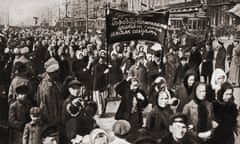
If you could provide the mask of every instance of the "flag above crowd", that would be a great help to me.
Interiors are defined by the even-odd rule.
[[[168,12],[145,12],[140,14],[122,11],[114,9],[109,9],[107,13],[106,21],[107,33],[107,39],[109,44],[111,44],[117,42],[135,40],[147,40],[160,43],[163,44],[168,22],[169,14]]]

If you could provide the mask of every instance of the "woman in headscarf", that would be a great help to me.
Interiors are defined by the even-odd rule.
[[[191,69],[187,71],[184,78],[183,82],[180,87],[176,91],[176,96],[180,101],[177,108],[177,112],[182,112],[182,110],[185,104],[186,104],[191,100],[192,100],[191,94],[192,94],[194,84],[196,81],[197,77],[197,73],[193,70],[192,71]]]
[[[200,142],[205,144],[209,142],[211,140],[214,128],[218,127],[217,126],[217,124],[214,120],[214,117],[213,108],[212,104],[206,100],[207,93],[206,90],[206,84],[201,82],[196,84],[195,84],[192,95],[192,100],[184,106],[183,111],[183,113],[187,115],[188,119],[193,126],[193,128],[190,133],[190,135],[192,135],[197,142]]]
[[[227,77],[225,73],[222,69],[218,68],[216,69],[215,69],[212,75],[211,82],[212,91],[213,89],[215,93],[215,99],[217,95],[217,93],[220,89],[222,84],[227,80]]]
[[[162,91],[166,92],[168,96],[169,95],[170,96],[169,99],[171,99],[174,95],[174,94],[169,88],[168,90],[166,79],[163,77],[160,76],[156,78],[152,84],[149,90],[149,98],[150,102],[154,108],[155,105],[157,105],[157,102],[158,94],[161,90]]]
[[[90,140],[90,143],[88,144],[108,144],[113,141],[114,137],[115,136],[111,133],[103,129],[98,128],[93,130],[92,131],[89,136]]]
[[[167,135],[169,132],[168,128],[169,126],[170,117],[173,113],[169,105],[169,100],[170,96],[169,93],[168,93],[164,91],[160,91],[158,94],[156,104],[153,109],[148,115],[147,117],[146,124],[147,131],[149,131],[153,138],[154,137],[156,139],[160,139]]]
[[[214,135],[213,142],[212,144],[234,144],[234,133],[237,127],[237,121],[238,111],[235,103],[234,102],[233,91],[233,87],[230,83],[226,82],[222,84],[221,88],[218,92],[218,100],[213,103],[214,112],[215,118],[218,124],[218,126],[215,131]]]

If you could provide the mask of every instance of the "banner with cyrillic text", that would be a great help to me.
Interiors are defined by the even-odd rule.
[[[168,22],[169,14],[168,12],[147,12],[139,14],[128,12],[118,10],[114,9],[109,9],[108,13],[107,11],[106,22],[107,41],[110,45],[116,42],[126,41],[137,40],[147,40],[155,42],[160,42],[158,43],[163,44],[167,27]]]

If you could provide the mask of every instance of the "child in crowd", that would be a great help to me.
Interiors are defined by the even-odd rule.
[[[43,123],[41,119],[40,108],[38,107],[34,107],[30,109],[30,113],[31,121],[25,125],[25,127],[23,135],[23,144],[40,144],[40,137],[42,126],[43,128]]]

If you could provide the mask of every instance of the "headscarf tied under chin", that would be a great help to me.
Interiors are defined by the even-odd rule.
[[[160,76],[156,78],[153,84],[154,85],[162,86],[160,85],[164,84],[165,86],[165,91],[166,93],[169,97],[169,102],[171,99],[171,94],[168,89],[167,87],[167,83],[165,78]],[[160,90],[159,87],[155,87],[155,90],[158,91]]]
[[[208,113],[207,108],[205,101],[206,100],[199,100],[197,97],[196,91],[197,89],[200,85],[204,85],[206,88],[206,84],[204,83],[197,83],[194,85],[193,92],[193,98],[194,102],[198,105],[198,121],[197,126],[196,128],[197,132],[203,132],[208,130],[209,129],[207,125],[208,117],[207,118]]]
[[[222,69],[218,68],[216,69],[215,70],[212,74],[211,83],[212,89],[214,89],[217,93],[218,89],[219,91],[221,87],[221,84],[217,84],[216,81],[216,80],[222,76],[224,76],[224,83],[227,79],[227,77],[225,73]]]

